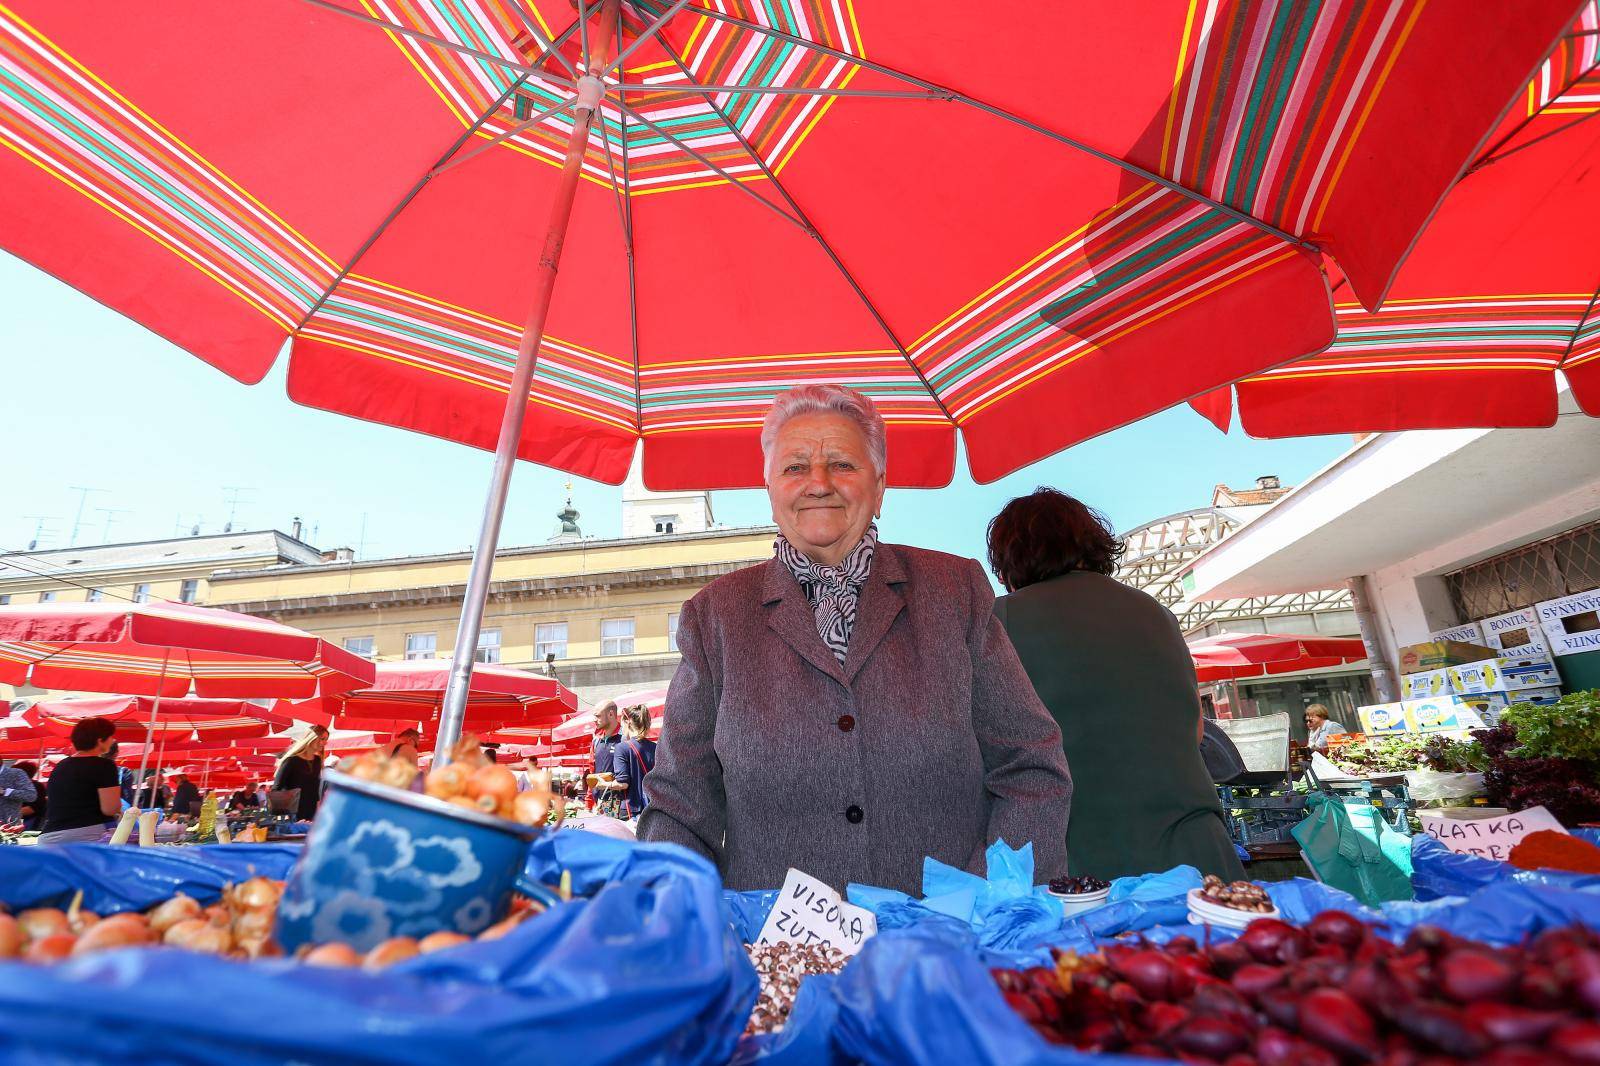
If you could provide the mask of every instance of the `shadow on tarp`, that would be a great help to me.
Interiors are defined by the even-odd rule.
[[[658,845],[633,856],[609,856],[616,878],[607,880],[594,853],[554,832],[531,845],[528,869],[558,874],[562,855],[571,853],[583,873],[580,890],[594,893],[531,919],[502,940],[476,943],[402,963],[379,974],[304,966],[287,960],[243,963],[169,949],[132,949],[91,955],[52,967],[0,962],[0,1062],[12,1063],[336,1063],[351,1064],[455,1062],[465,1055],[484,1062],[562,1060],[616,1064],[721,1063],[730,1058],[757,992],[755,975],[724,919],[719,881],[711,865],[681,849]],[[209,899],[229,880],[241,880],[240,862],[272,877],[285,874],[296,850],[286,846],[157,849],[83,846],[52,849],[0,848],[0,901],[13,907],[60,902],[80,885],[108,911],[147,906],[179,889]]]

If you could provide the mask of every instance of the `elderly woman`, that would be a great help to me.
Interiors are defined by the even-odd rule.
[[[683,607],[677,636],[682,659],[671,685],[639,838],[679,843],[715,861],[729,889],[776,888],[792,866],[839,888],[853,881],[920,893],[924,856],[980,873],[990,843],[1033,844],[1037,879],[1063,874],[1071,784],[1058,728],[1041,705],[992,610],[993,594],[981,568],[971,560],[879,541],[874,522],[884,496],[886,447],[883,420],[866,396],[836,385],[809,385],[779,396],[760,433],[767,487],[779,533],[773,560],[712,581]]]

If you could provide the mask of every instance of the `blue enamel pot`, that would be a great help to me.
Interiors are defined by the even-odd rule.
[[[287,882],[278,913],[277,939],[289,954],[305,943],[343,942],[362,952],[393,936],[422,937],[441,929],[475,936],[508,913],[515,882],[524,867],[528,844],[543,830],[330,770],[322,776],[327,788],[300,859]]]

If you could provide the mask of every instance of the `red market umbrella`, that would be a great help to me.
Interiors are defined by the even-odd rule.
[[[949,1],[878,0],[868,4],[605,0],[573,10],[567,0],[357,6],[348,0],[147,6],[14,0],[0,26],[0,245],[244,381],[260,381],[287,338],[292,400],[496,450],[456,646],[474,648],[513,460],[519,457],[620,484],[639,443],[651,488],[759,485],[758,423],[773,394],[805,381],[843,381],[873,394],[889,422],[889,481],[913,487],[948,483],[959,429],[974,478],[986,482],[1081,440],[1328,345],[1335,331],[1319,255],[1335,258],[1364,304],[1376,307],[1418,230],[1578,8],[1572,0],[1173,4],[1167,0],[1033,5],[1024,19]],[[442,746],[459,733],[472,663],[457,663],[442,720]]]
[[[1340,638],[1271,634],[1228,634],[1192,639],[1188,643],[1200,682],[1256,677],[1322,668],[1363,660],[1368,656],[1361,638]]]
[[[253,703],[240,700],[189,698],[163,699],[141,696],[105,697],[38,700],[25,715],[55,736],[66,737],[77,723],[88,717],[106,718],[112,722],[120,739],[153,737],[191,744],[225,742],[238,738],[265,738],[267,734],[289,724],[288,720]]]
[[[177,603],[153,603],[53,603],[0,606],[0,683],[54,689],[118,693],[173,698],[193,692],[200,697],[304,697],[371,684],[373,664],[317,637],[271,621],[232,612]]]
[[[452,667],[449,659],[377,663],[372,686],[295,703],[284,701],[277,707],[282,714],[336,728],[391,732],[409,725],[422,727],[425,734],[435,733]],[[576,707],[576,696],[556,679],[501,665],[477,664],[472,672],[464,720],[469,727],[485,732],[515,723],[543,723],[547,728]]]
[[[652,724],[651,737],[658,738],[664,711],[667,690],[663,688],[627,693],[614,699],[619,708],[642,704],[646,705],[651,711]],[[593,736],[596,723],[595,712],[591,710],[570,717],[551,732],[550,739],[555,744],[569,743],[579,740],[586,742]]]
[[[1381,308],[1367,311],[1346,290],[1337,294],[1338,337],[1327,351],[1241,381],[1236,388],[1241,425],[1253,437],[1408,429],[1549,426],[1557,420],[1557,370],[1563,371],[1580,408],[1600,416],[1600,211],[1600,124],[1591,120],[1600,110],[1600,4],[1592,0],[1421,237]],[[1214,420],[1226,426],[1226,399],[1212,400]]]

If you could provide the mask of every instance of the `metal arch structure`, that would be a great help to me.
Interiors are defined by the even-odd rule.
[[[1204,507],[1165,516],[1122,534],[1127,548],[1115,576],[1118,580],[1149,593],[1175,614],[1186,637],[1213,623],[1354,609],[1348,588],[1337,588],[1217,601],[1189,601],[1181,579],[1194,559],[1241,527],[1243,523],[1218,508]]]

